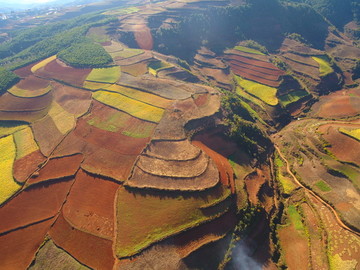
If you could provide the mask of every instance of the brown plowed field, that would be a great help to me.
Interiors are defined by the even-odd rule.
[[[313,105],[312,109],[312,114],[315,116],[327,118],[345,117],[349,117],[354,116],[360,114],[360,88],[353,89],[346,89],[332,93],[326,96],[322,96],[318,102]]]
[[[311,56],[306,57],[291,53],[287,53],[283,54],[283,57],[287,59],[291,60],[295,62],[299,62],[301,64],[308,65],[318,69],[319,67],[318,63],[310,57]]]
[[[114,207],[115,195],[119,185],[111,181],[101,179],[90,175],[82,171],[77,174],[75,182],[67,199],[66,203],[63,208],[63,213],[64,217],[71,225],[84,232],[90,233],[90,234],[111,240],[114,235]]]
[[[53,92],[54,96],[54,100],[64,109],[68,112],[76,116],[80,116],[87,112],[91,104],[91,92],[69,86],[64,85],[57,83],[53,83],[54,88]]]
[[[145,154],[151,156],[166,160],[187,160],[194,159],[200,155],[201,151],[196,147],[191,144],[189,140],[185,139],[186,140],[175,141],[167,140],[163,141],[159,140],[152,140],[147,149],[146,150]]]
[[[149,52],[145,51],[145,52],[139,55],[124,59],[115,59],[115,61],[116,65],[123,66],[127,66],[135,64],[148,60],[152,59],[152,55],[151,52]]]
[[[136,25],[134,28],[134,36],[139,48],[146,50],[152,50],[153,48],[153,38],[150,30],[147,26],[146,24],[141,25],[140,23],[140,25]]]
[[[280,81],[273,81],[267,80],[263,78],[249,73],[245,70],[243,69],[239,69],[239,68],[235,66],[231,68],[235,74],[244,78],[250,80],[257,82],[261,84],[267,85],[273,87],[279,87],[280,83]]]
[[[337,158],[343,161],[356,163],[356,164],[360,165],[360,145],[358,141],[343,134],[338,131],[339,126],[324,125],[320,127],[321,131],[324,132],[323,138],[332,145],[328,148]]]
[[[229,62],[231,66],[236,66],[241,68],[248,69],[253,72],[261,75],[268,76],[274,80],[278,80],[279,76],[283,75],[284,74],[282,71],[270,69],[262,67],[256,66],[238,61],[234,60],[228,60],[228,64]]]
[[[226,157],[223,156],[217,152],[214,151],[208,147],[200,141],[193,140],[192,143],[206,152],[206,154],[210,156],[210,158],[214,160],[217,166],[220,176],[220,180],[222,184],[231,188],[231,193],[235,193],[234,173],[230,164]]]
[[[74,131],[76,135],[92,145],[104,148],[109,150],[115,152],[126,155],[137,155],[142,152],[143,149],[146,145],[149,142],[150,138],[135,138],[124,135],[119,132],[112,132],[100,129],[92,126],[88,124],[81,118],[77,123],[77,125]]]
[[[14,70],[14,73],[18,75],[19,77],[24,78],[33,74],[31,71],[31,68],[35,65],[41,61],[39,61],[34,63],[33,63],[24,67]]]
[[[46,117],[32,124],[32,128],[34,135],[34,137],[42,153],[46,156],[50,155],[50,154],[60,142],[63,138],[63,134],[59,131],[51,117],[47,116]]]
[[[195,54],[194,60],[200,62],[201,66],[204,66],[203,64],[205,64],[205,66],[209,66],[212,67],[210,66],[217,68],[222,69],[226,68],[226,64],[225,64],[220,60],[213,57],[206,57],[199,54],[197,54],[196,56]]]
[[[46,234],[50,227],[54,219],[49,219],[51,220],[44,221],[38,224],[30,226],[29,227],[11,232],[0,237],[0,269],[8,270],[12,270],[27,269],[31,263],[34,258],[36,252],[40,246],[43,242]],[[18,211],[15,208],[14,211]]]
[[[190,160],[182,160],[172,161],[159,159],[142,155],[139,158],[136,164],[139,168],[145,172],[153,175],[160,176],[179,178],[191,178],[198,177],[204,173],[208,166],[209,158],[202,152],[196,159]]]
[[[62,214],[60,214],[56,222],[52,227],[50,231],[50,235],[56,245],[61,247],[82,263],[94,269],[105,270],[113,269],[114,259],[112,249],[112,242],[108,240],[85,233],[71,226],[64,218]]]
[[[45,95],[33,98],[26,98],[18,97],[14,96],[9,93],[6,93],[0,96],[0,111],[18,112],[31,111],[36,111],[40,110],[45,109],[50,106],[50,105],[52,101],[52,95],[50,91],[49,93],[45,94]]]
[[[40,119],[47,115],[48,109],[46,108],[47,109],[36,111],[26,111],[14,112],[0,111],[0,120],[11,121],[21,121],[32,122]]]
[[[208,101],[208,94],[201,94],[199,95],[194,98],[194,102],[197,107],[201,107],[206,105]]]
[[[245,66],[247,65],[242,65],[241,63],[233,61],[230,62],[230,64],[232,69],[237,71],[240,72],[248,73],[248,74],[260,77],[267,80],[276,81],[280,78],[279,77],[278,75],[273,75],[261,72],[264,70],[262,69],[258,69]]]
[[[80,154],[76,154],[76,155],[59,158],[54,158],[49,160],[43,168],[39,172],[39,176],[30,178],[27,182],[29,184],[34,184],[49,180],[58,179],[74,176],[80,167],[81,162],[83,161],[83,156]]]
[[[128,155],[120,154],[100,147],[96,147],[92,150],[88,151],[92,154],[85,155],[85,159],[81,167],[85,170],[89,172],[97,175],[101,175],[112,178],[117,180],[122,181],[126,180],[131,171],[131,167],[132,168],[138,155]]]
[[[269,62],[269,57],[265,55],[256,54],[252,53],[247,53],[247,52],[235,49],[230,49],[225,51],[225,54],[236,55],[237,55],[248,58],[265,62]]]
[[[27,188],[18,195],[3,206],[0,210],[0,233],[6,232],[18,228],[37,222],[50,218],[56,215],[59,211],[74,180],[69,180],[53,183],[41,184]]]
[[[290,68],[299,73],[302,74],[306,75],[314,79],[315,80],[319,80],[320,72],[318,67],[315,67],[307,65],[293,61],[289,59],[285,59],[285,61],[290,67]]]
[[[253,66],[255,66],[266,69],[269,69],[269,71],[273,72],[274,75],[283,75],[284,73],[284,72],[271,63],[263,61],[252,59],[238,55],[226,55],[225,58],[227,60],[232,60],[243,63]]]
[[[131,65],[125,66],[121,66],[121,72],[124,72],[129,74],[133,76],[140,76],[148,72],[147,65],[148,64],[144,61]]]
[[[19,182],[25,182],[30,175],[39,167],[37,166],[41,164],[45,161],[45,157],[41,154],[42,153],[38,150],[22,158],[17,160],[14,162],[13,171],[14,178]]]
[[[22,80],[17,84],[15,85],[19,88],[29,90],[37,90],[42,88],[46,88],[49,84],[50,82],[47,80],[42,79],[31,75]]]
[[[84,155],[86,154],[84,150],[85,150],[86,142],[84,141],[80,138],[73,132],[72,132],[67,136],[65,138],[52,154],[53,157],[59,157],[71,155],[78,153],[83,153]]]
[[[246,176],[245,180],[246,188],[249,198],[250,202],[254,204],[255,205],[259,203],[259,198],[258,198],[260,191],[261,188],[266,181],[265,177],[263,173],[260,169],[256,169],[256,171]]]
[[[224,71],[220,69],[216,69],[203,67],[200,70],[204,75],[213,79],[220,83],[225,84],[230,84],[231,81],[229,75],[225,74],[225,72]]]
[[[91,71],[93,69],[81,69],[73,68],[69,66],[67,66],[57,58],[49,63],[44,67],[39,69],[36,73],[37,76],[48,78],[52,78],[63,81],[78,86],[82,86],[86,78]]]
[[[166,190],[203,190],[208,189],[215,186],[219,181],[219,173],[214,163],[211,159],[208,167],[203,174],[198,177],[190,178],[174,178],[161,176],[157,176],[151,175],[143,171],[139,167],[135,166],[131,177],[126,183],[127,186],[141,188],[150,188]]]

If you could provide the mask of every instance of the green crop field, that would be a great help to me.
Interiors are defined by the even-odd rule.
[[[254,54],[261,55],[265,55],[265,54],[255,49],[250,48],[242,46],[235,46],[234,49],[244,52]]]
[[[339,128],[339,131],[344,134],[353,138],[359,141],[360,141],[360,129],[354,129],[350,130],[343,128]]]
[[[285,95],[280,96],[279,99],[280,103],[285,107],[295,102],[308,95],[309,95],[306,91],[302,90],[298,90],[296,91],[292,91],[289,93]]]
[[[156,76],[159,71],[167,69],[174,67],[173,66],[165,62],[161,61],[155,61],[148,64],[148,67],[149,73],[155,76]]]
[[[331,66],[329,62],[329,60],[327,56],[320,56],[316,57],[312,57],[319,65],[320,76],[325,76],[333,72],[335,72],[334,71]]]
[[[123,58],[128,58],[136,56],[144,53],[144,51],[140,49],[132,49],[124,48],[123,50],[115,52],[111,52],[110,54],[112,58],[118,58],[116,57]]]
[[[104,83],[109,83],[111,84],[116,82],[119,80],[121,73],[120,67],[118,66],[113,66],[115,67],[105,68],[93,69],[86,79],[88,81]]]
[[[13,174],[13,166],[16,155],[16,147],[14,141],[13,136],[8,136],[0,139],[0,170],[1,174],[0,181],[0,205],[6,201],[9,198],[17,191],[22,187],[14,181]]]
[[[274,106],[278,104],[278,98],[276,97],[277,89],[272,87],[267,86],[248,80],[240,78],[241,77],[236,76],[236,81],[238,85],[250,94],[258,98],[264,102],[272,106]]]
[[[321,191],[325,192],[328,192],[332,190],[330,186],[325,182],[322,180],[321,180],[315,183],[316,188],[317,186]]]
[[[164,111],[163,109],[156,107],[150,105],[130,98],[123,95],[111,92],[103,91],[98,91],[93,94],[93,98],[97,100],[102,103],[125,112],[131,115],[140,119],[156,123],[160,121],[163,115]]]
[[[302,218],[297,209],[295,205],[289,205],[287,211],[288,209],[288,214],[291,221],[294,225],[296,230],[303,232],[305,231],[305,228],[303,223],[302,222]]]

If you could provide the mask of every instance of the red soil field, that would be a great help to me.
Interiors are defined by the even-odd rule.
[[[320,127],[321,131],[326,134],[322,135],[325,140],[331,144],[331,147],[328,148],[336,157],[343,161],[356,163],[356,164],[360,165],[360,145],[358,141],[343,134],[338,131],[339,126],[333,126],[325,125]],[[353,127],[356,127],[355,124]]]
[[[271,81],[258,76],[256,76],[247,72],[247,71],[243,69],[239,69],[238,67],[234,66],[233,65],[232,69],[235,74],[244,78],[250,80],[257,82],[261,84],[267,85],[273,87],[279,87],[280,83],[280,81]]]
[[[71,155],[78,153],[83,153],[84,155],[86,154],[84,151],[86,144],[87,143],[73,133],[75,132],[70,132],[61,143],[55,150],[52,154],[52,157],[59,157]]]
[[[42,110],[36,111],[24,111],[16,112],[0,111],[0,120],[13,121],[20,121],[33,122],[42,118],[47,115],[48,110],[47,108]]]
[[[263,61],[253,59],[246,57],[242,57],[244,56],[229,54],[231,55],[225,55],[225,60],[232,60],[246,64],[253,66],[256,66],[261,68],[268,69],[274,73],[271,74],[282,75],[284,74],[284,72],[271,63]]]
[[[26,66],[13,71],[13,72],[19,76],[19,77],[24,78],[33,74],[31,70],[31,68],[35,65],[41,61],[37,61],[39,62],[36,62]]]
[[[208,100],[208,94],[201,94],[195,97],[197,98],[194,98],[194,103],[197,105],[195,106],[201,107],[205,105],[206,105],[206,104]]]
[[[229,75],[224,72],[224,71],[220,69],[216,69],[203,67],[200,70],[204,75],[213,79],[222,84],[229,85],[231,80],[230,81]]]
[[[38,169],[38,165],[42,164],[45,160],[45,157],[41,154],[42,153],[38,150],[20,159],[15,161],[13,168],[13,173],[14,177],[17,181],[22,183],[26,181],[29,176]]]
[[[32,128],[34,135],[34,137],[42,153],[46,156],[50,155],[51,153],[57,146],[60,143],[64,136],[58,129],[53,121],[50,116],[48,116],[32,124]]]
[[[116,65],[125,66],[136,64],[141,62],[144,61],[152,59],[153,57],[151,52],[145,51],[145,52],[139,55],[124,59],[115,59],[115,61]]]
[[[134,36],[137,43],[140,48],[146,50],[152,50],[153,48],[153,40],[151,32],[149,28],[145,24],[143,25],[136,25],[134,30]]]
[[[330,95],[320,97],[319,102],[315,103],[312,109],[312,113],[317,116],[327,118],[354,116],[360,114],[360,87],[355,89],[345,89],[329,94]]]
[[[231,60],[229,61],[231,68],[241,70],[243,70],[248,73],[257,76],[262,77],[265,79],[276,81],[279,79],[279,75],[272,72],[272,70],[267,69],[249,65],[241,63],[236,61]]]
[[[79,69],[68,66],[62,62],[58,59],[56,59],[47,64],[45,67],[41,68],[37,71],[36,70],[36,75],[47,78],[52,78],[67,82],[68,83],[78,86],[82,86],[86,78],[91,71],[92,69],[86,68],[88,69]]]
[[[33,98],[26,98],[18,97],[14,96],[7,92],[3,94],[0,98],[0,111],[22,112],[27,111],[36,111],[41,110],[46,108],[51,105],[52,100],[52,96],[51,92],[48,93],[42,96],[37,97]]]
[[[37,90],[42,88],[46,88],[49,84],[50,82],[47,80],[42,79],[32,75],[30,76],[29,76],[24,79],[23,79],[17,84],[15,85],[19,88],[29,90]]]
[[[105,270],[113,269],[114,261],[112,246],[112,241],[97,237],[78,230],[70,225],[64,218],[62,214],[60,214],[56,222],[52,227],[50,231],[50,235],[56,245],[67,251],[69,253],[80,262],[94,269]]]
[[[27,184],[34,184],[49,180],[59,179],[74,176],[80,167],[80,165],[83,160],[83,156],[80,154],[76,154],[76,155],[59,158],[54,158],[49,160],[44,167],[40,169],[38,176],[30,178],[27,182]]]
[[[228,161],[227,158],[216,152],[211,149],[204,144],[200,141],[193,140],[192,143],[201,149],[206,152],[206,154],[210,156],[215,162],[220,174],[220,180],[222,184],[231,188],[231,191],[234,195],[235,191],[234,174],[234,173],[231,166]]]
[[[113,132],[100,129],[95,127],[88,124],[81,118],[77,123],[76,129],[74,131],[76,135],[84,140],[89,143],[95,146],[102,147],[111,151],[126,155],[136,155],[140,153],[146,145],[149,142],[150,138],[135,138],[124,135],[119,132]]]
[[[119,181],[123,181],[126,180],[131,171],[132,168],[138,155],[127,155],[121,154],[99,147],[93,147],[91,150],[87,149],[85,150],[90,154],[85,155],[85,159],[81,167],[85,170],[93,174],[106,176]]]
[[[256,171],[248,175],[245,179],[246,189],[248,193],[250,202],[254,204],[255,205],[260,202],[259,201],[258,196],[261,188],[266,181],[265,175],[263,173],[260,169],[256,169]]]
[[[31,263],[35,256],[35,254],[38,249],[43,242],[46,234],[54,220],[50,219],[51,220],[44,221],[40,223],[2,235],[0,238],[0,268],[3,269],[10,270],[27,269]]]
[[[53,91],[54,99],[60,106],[68,112],[77,116],[79,116],[87,112],[91,104],[91,92],[69,86],[64,85],[57,83],[53,83],[54,89]]]
[[[74,180],[69,180],[53,183],[48,183],[36,185],[27,188],[21,192],[7,203],[0,209],[0,233],[6,232],[18,228],[26,226],[30,224],[45,220],[57,215]]]
[[[81,170],[77,175],[69,196],[63,208],[63,213],[64,217],[71,225],[84,232],[90,233],[90,234],[111,240],[114,235],[114,207],[115,195],[119,185],[117,183],[92,176]]]

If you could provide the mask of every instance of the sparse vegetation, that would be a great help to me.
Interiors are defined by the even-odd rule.
[[[317,56],[315,57],[311,57],[319,64],[320,76],[325,76],[333,72],[335,72],[334,71],[330,64],[329,60],[327,56],[321,56],[323,57]]]

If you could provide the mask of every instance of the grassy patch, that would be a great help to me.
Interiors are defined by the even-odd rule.
[[[242,46],[235,46],[234,49],[244,52],[254,54],[261,55],[265,55],[265,54],[255,49],[250,48]]]
[[[358,141],[360,141],[360,129],[354,129],[350,130],[343,128],[339,128],[339,132],[343,133],[343,134],[355,139]]]
[[[333,72],[334,72],[330,64],[329,59],[327,56],[319,56],[315,57],[312,57],[312,59],[316,61],[319,65],[320,76],[325,76]]]
[[[86,36],[93,41],[96,42],[100,43],[105,42],[109,42],[110,40],[109,36],[106,34],[106,30],[105,27],[94,27],[89,30]]]
[[[314,184],[322,191],[324,192],[328,192],[332,190],[330,186],[325,182],[322,180],[319,181]]]
[[[86,79],[88,81],[104,83],[109,83],[111,84],[116,82],[119,80],[121,73],[120,67],[119,66],[116,66],[108,68],[93,69],[90,73]]]
[[[162,70],[168,69],[173,67],[173,66],[165,62],[161,61],[154,61],[149,64],[148,63],[148,67],[149,73],[155,76],[157,76],[157,73]]]
[[[95,82],[89,81],[84,81],[83,87],[90,90],[96,90],[105,89],[109,88],[112,84],[106,83]]]
[[[124,8],[118,9],[107,11],[104,13],[102,14],[116,16],[127,14],[130,14],[135,13],[139,11],[139,8],[135,7],[127,7],[129,8]]]
[[[236,77],[236,81],[238,85],[250,94],[258,98],[264,102],[272,106],[274,106],[278,104],[278,100],[276,96],[277,90],[276,88],[271,87],[260,84],[249,80],[243,79],[237,76]]]
[[[264,103],[260,100],[256,98],[249,94],[241,88],[240,87],[236,87],[236,93],[241,97],[249,101],[250,101],[261,108],[264,109]]]
[[[275,157],[275,159],[274,161],[277,169],[276,172],[277,179],[278,179],[283,189],[285,194],[290,194],[295,188],[296,190],[296,186],[289,178],[284,176],[282,172],[282,171],[285,167],[285,165],[280,157],[276,153]]]
[[[293,103],[308,95],[309,95],[306,91],[302,90],[295,90],[297,91],[292,91],[289,93],[285,95],[280,96],[279,99],[280,103],[285,107],[292,103]]]
[[[34,136],[30,127],[27,127],[15,133],[14,134],[14,138],[16,146],[16,159],[20,159],[30,154],[39,149],[39,148],[34,138]]]
[[[16,149],[14,141],[12,136],[8,136],[0,139],[0,170],[1,174],[0,181],[0,205],[3,203],[22,187],[14,181],[13,174],[13,165],[16,155]]]
[[[138,125],[133,125],[131,126],[126,128],[122,133],[123,134],[130,137],[137,138],[147,138],[151,136],[155,128],[155,125],[151,123],[147,122],[143,122],[142,124]]]
[[[130,115],[123,112],[118,111],[114,110],[114,112],[105,119],[103,118],[104,117],[100,118],[97,116],[92,117],[92,118],[87,121],[88,124],[100,129],[112,132],[116,132],[125,127],[126,123],[130,121],[132,117]]]
[[[89,42],[84,42],[82,43],[76,43],[72,45],[64,50],[58,53],[58,58],[67,64],[74,67],[79,68],[100,68],[106,66],[112,62],[112,58],[106,50],[100,45],[95,43]]]
[[[125,48],[121,51],[115,52],[110,53],[111,57],[114,58],[118,58],[116,57],[123,58],[128,58],[136,56],[144,53],[144,51],[140,49],[131,49]]]
[[[227,206],[217,207],[211,207],[212,211],[201,209],[202,206],[209,204],[223,195],[222,192],[203,192],[194,196],[183,196],[179,195],[167,196],[161,196],[161,193],[148,193],[146,194],[132,193],[121,187],[118,191],[117,201],[118,225],[118,232],[116,242],[116,255],[121,258],[122,257],[132,256],[138,253],[145,248],[156,242],[190,228],[195,227],[206,221],[213,219],[227,210]]]
[[[3,137],[10,135],[18,131],[27,127],[28,126],[26,123],[17,121],[0,121],[0,138]]]
[[[142,91],[122,86],[114,84],[107,88],[108,91],[113,91],[121,94],[133,99],[161,108],[167,108],[172,102],[173,101],[159,96]]]
[[[53,102],[50,109],[48,114],[51,117],[59,131],[64,135],[72,129],[75,125],[75,119],[74,115],[71,114],[62,108],[58,103],[54,102]]]
[[[35,65],[31,68],[31,72],[34,73],[41,68],[45,67],[47,64],[56,59],[56,55],[52,55],[54,56],[49,57]]]
[[[150,105],[130,98],[123,95],[111,92],[103,91],[98,91],[93,94],[93,98],[97,100],[102,103],[125,112],[131,115],[140,119],[156,123],[160,121],[163,115],[164,111],[163,109],[156,107]]]
[[[333,256],[329,256],[329,258],[330,270],[339,270],[337,269],[346,270],[351,270],[355,269],[358,263],[356,260],[344,260],[337,254]]]
[[[305,228],[303,223],[302,222],[302,218],[298,211],[297,210],[295,205],[289,205],[287,211],[288,209],[288,214],[292,223],[294,224],[296,230],[303,232],[305,231]]]
[[[0,68],[0,95],[6,91],[8,89],[19,81],[19,77],[15,74],[14,73],[3,68]]]
[[[13,86],[12,88],[8,90],[8,92],[15,96],[29,98],[42,96],[46,94],[52,90],[52,86],[50,85],[45,88],[41,88],[36,90],[30,90],[18,88],[17,86]]]

